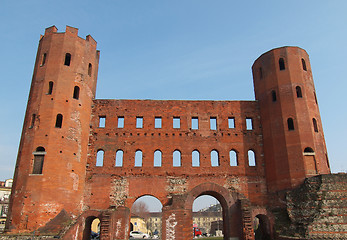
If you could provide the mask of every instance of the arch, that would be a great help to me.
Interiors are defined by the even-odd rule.
[[[48,90],[47,95],[51,95],[53,91],[54,82],[52,81],[49,82],[49,86]]]
[[[143,155],[141,150],[137,150],[135,153],[135,162],[134,166],[137,167],[142,167]]]
[[[304,150],[304,155],[305,153],[308,154],[314,154],[314,150],[310,147],[306,147]]]
[[[123,157],[124,153],[123,150],[119,149],[120,150],[117,150],[116,154],[115,163],[115,167],[122,167],[123,165]]]
[[[70,53],[66,53],[65,56],[64,65],[69,66],[70,66],[71,60],[71,54]]]
[[[288,130],[291,131],[295,130],[294,129],[294,122],[292,118],[288,118],[287,121]]]
[[[312,119],[314,131],[317,132],[318,132],[318,128],[317,121],[315,118]]]
[[[45,148],[41,146],[38,146],[33,154],[34,155],[33,166],[32,174],[42,174],[43,169],[44,159],[46,152],[45,153]]]
[[[101,167],[103,166],[104,156],[104,150],[100,149],[97,151],[96,161],[96,165],[94,166]]]
[[[248,166],[256,166],[256,157],[255,152],[251,149],[249,150],[248,151]]]
[[[55,127],[58,128],[62,128],[63,116],[62,114],[57,114],[56,119]]]
[[[302,98],[302,91],[300,86],[296,86],[296,92],[297,98]]]
[[[92,74],[92,65],[90,62],[88,65],[88,75],[91,76]]]
[[[271,91],[272,101],[272,102],[276,102],[277,101],[277,97],[276,92],[277,91],[273,90]]]
[[[175,150],[173,153],[173,167],[180,167],[181,165],[181,152],[179,150]]]
[[[154,153],[154,167],[161,167],[162,165],[162,152],[160,150],[156,150]]]
[[[261,214],[259,214],[254,217],[254,229],[255,239],[258,240],[265,240],[272,239],[271,237],[272,233],[271,228],[271,224],[269,219],[267,215]]]
[[[233,149],[229,151],[230,165],[231,166],[238,166],[238,162],[237,151],[236,151]]]
[[[304,71],[307,71],[306,63],[304,59],[302,57],[301,61],[302,63],[302,67]]]
[[[285,63],[283,58],[280,58],[279,61],[279,69],[281,70],[285,70]]]
[[[210,154],[211,160],[211,166],[213,167],[220,166],[219,158],[219,154],[217,150],[213,149],[215,150],[212,150]]]
[[[77,85],[76,87],[75,85],[73,93],[73,98],[78,100],[79,99],[80,89]]]
[[[192,167],[199,167],[200,165],[200,154],[198,150],[193,150],[192,153]]]

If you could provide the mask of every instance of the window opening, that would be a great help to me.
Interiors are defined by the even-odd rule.
[[[253,130],[253,127],[252,118],[246,118],[246,129],[249,130]]]
[[[249,150],[248,153],[248,165],[251,166],[256,166],[256,161],[255,154],[253,150]]]
[[[318,127],[317,122],[315,118],[312,119],[313,123],[314,131],[317,132],[318,132]]]
[[[173,117],[173,128],[178,129],[180,128],[180,117]]]
[[[31,124],[29,128],[33,128],[35,123],[36,115],[37,114],[32,114]]]
[[[56,118],[56,122],[55,127],[57,128],[61,128],[62,127],[63,115],[61,114],[57,114]]]
[[[173,153],[173,167],[180,167],[181,165],[181,152],[179,150],[175,150]]]
[[[263,71],[261,67],[259,69],[259,74],[261,80],[263,77]]]
[[[154,153],[154,167],[161,167],[162,165],[162,152],[160,150],[156,150]]]
[[[106,118],[106,116],[99,116],[99,128],[105,128]]]
[[[276,102],[277,100],[276,92],[274,89],[271,93],[272,97],[272,102]]]
[[[49,83],[49,88],[47,94],[50,95],[52,94],[53,88],[53,84],[54,84],[51,80]]]
[[[279,66],[280,70],[285,70],[285,63],[283,58],[280,58],[279,61]]]
[[[287,121],[288,126],[288,130],[290,131],[294,130],[294,122],[292,118],[288,118]]]
[[[136,128],[143,128],[143,117],[136,117]]]
[[[46,53],[44,53],[42,57],[41,66],[44,66],[46,61]]]
[[[32,154],[34,154],[33,169],[32,174],[42,174],[43,167],[44,161],[44,157],[46,153],[44,148],[42,147],[37,147],[35,152]]]
[[[315,103],[318,104],[316,94],[314,91],[314,95]]]
[[[235,118],[233,117],[229,117],[228,120],[228,126],[230,129],[235,128]]]
[[[310,155],[314,154],[314,150],[310,147],[306,147],[304,150],[304,156],[305,154]]]
[[[162,128],[162,118],[160,117],[155,117],[155,128]]]
[[[116,153],[115,166],[116,167],[122,167],[123,165],[123,158],[124,152],[122,150],[118,150]]]
[[[120,128],[124,128],[124,117],[122,116],[118,116],[118,122],[117,127]]]
[[[210,130],[217,130],[217,118],[215,117],[210,117]]]
[[[230,166],[238,166],[237,152],[235,150],[231,150],[229,153],[230,161]]]
[[[92,74],[92,65],[93,64],[89,63],[88,68],[88,75],[91,76]]]
[[[296,88],[296,92],[297,98],[302,98],[302,91],[300,86],[297,86]]]
[[[198,117],[192,117],[192,123],[191,121],[192,125],[192,129],[195,130],[199,129],[199,126]]]
[[[218,152],[216,150],[212,150],[210,156],[211,154],[210,158],[211,156],[211,166],[214,167],[218,166],[220,165],[219,160]]]
[[[65,58],[64,65],[69,66],[70,66],[71,60],[71,54],[70,53],[66,53]]]
[[[304,71],[307,71],[305,60],[303,58],[301,59],[302,63],[302,66]]]
[[[79,98],[80,90],[81,89],[77,86],[74,87],[73,98],[78,100]]]
[[[142,152],[141,150],[137,150],[135,154],[135,167],[142,167],[142,159],[143,157]]]
[[[192,152],[192,166],[195,167],[199,167],[200,165],[200,155],[199,151],[195,150]]]
[[[101,167],[103,166],[104,156],[104,150],[100,149],[97,151],[96,165],[97,167]]]

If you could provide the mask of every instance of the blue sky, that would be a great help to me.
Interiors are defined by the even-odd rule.
[[[347,32],[347,0],[325,1],[243,1],[221,0],[160,0],[64,1],[39,0],[25,1],[10,1],[2,0],[0,4],[1,56],[0,60],[1,72],[1,88],[2,116],[0,120],[0,179],[12,178],[39,38],[45,28],[54,25],[61,31],[68,25],[79,28],[79,35],[84,38],[90,33],[97,42],[101,53],[97,91],[97,98],[144,99],[197,99],[220,100],[254,100],[251,68],[253,62],[263,53],[274,48],[284,46],[299,46],[309,53],[332,171],[347,171],[345,151],[347,131],[344,122],[347,118],[345,93],[347,88],[346,78]]]

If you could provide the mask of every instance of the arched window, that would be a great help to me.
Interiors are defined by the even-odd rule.
[[[283,58],[280,58],[279,61],[279,69],[281,70],[285,70],[285,63]]]
[[[46,55],[48,54],[44,53],[42,57],[41,66],[44,66],[46,61]]]
[[[219,160],[219,155],[217,151],[216,150],[212,150],[210,156],[211,154],[211,166],[214,167],[218,166],[220,165]]]
[[[41,147],[37,147],[34,153],[33,169],[32,174],[42,174],[44,159],[44,157],[46,153],[44,148],[40,146]]]
[[[57,114],[56,118],[56,122],[55,127],[57,128],[61,128],[62,126],[63,119],[63,115],[61,114]]]
[[[53,88],[54,83],[51,81],[49,83],[49,88],[47,94],[50,95],[52,94]]]
[[[142,167],[142,159],[143,155],[142,157],[142,152],[141,150],[137,150],[135,153],[135,167]]]
[[[318,132],[318,127],[317,122],[315,118],[312,119],[313,123],[314,131],[317,132]]]
[[[296,88],[296,92],[297,98],[302,98],[302,91],[300,86],[297,86]]]
[[[81,89],[77,86],[74,87],[73,98],[78,100],[79,98],[80,90]]]
[[[302,66],[304,71],[307,71],[305,60],[303,58],[301,59],[302,63]]]
[[[122,167],[123,165],[123,156],[124,152],[122,150],[118,150],[116,153],[115,163],[115,167]]]
[[[65,58],[64,65],[69,66],[70,66],[71,60],[71,54],[70,53],[66,53]]]
[[[199,151],[195,150],[192,152],[192,166],[195,167],[199,167],[200,165],[200,156]]]
[[[160,150],[156,150],[154,153],[154,167],[161,167],[162,165],[162,152]]]
[[[88,75],[91,76],[92,74],[92,65],[93,64],[89,63],[88,68]]]
[[[96,164],[97,167],[101,167],[103,166],[104,156],[104,150],[100,149],[97,151]]]
[[[272,97],[272,101],[275,102],[277,101],[276,91],[274,89],[271,93]]]
[[[179,150],[175,150],[173,153],[173,167],[180,167],[181,165],[181,152]]]
[[[314,154],[314,150],[310,147],[306,147],[304,150],[304,155],[313,155]]]
[[[294,130],[294,122],[292,118],[288,118],[287,120],[288,130],[290,131]]]
[[[237,152],[235,150],[231,150],[229,153],[230,161],[230,166],[238,166]]]
[[[256,166],[256,161],[255,154],[253,150],[249,150],[248,153],[248,165],[251,166]]]

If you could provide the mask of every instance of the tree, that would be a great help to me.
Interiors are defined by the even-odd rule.
[[[144,202],[140,201],[135,201],[131,209],[131,211],[133,214],[138,216],[142,218],[146,221],[149,216],[149,209],[148,205]]]

